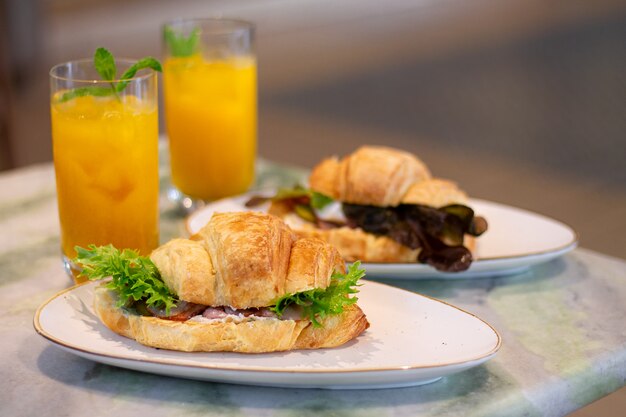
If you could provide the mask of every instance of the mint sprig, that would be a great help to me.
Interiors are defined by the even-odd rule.
[[[160,309],[165,309],[168,316],[171,309],[176,306],[178,300],[176,295],[170,291],[161,278],[159,271],[150,258],[140,256],[136,251],[128,249],[120,250],[111,245],[102,246],[98,247],[92,244],[87,249],[77,246],[75,248],[77,255],[73,262],[80,264],[82,268],[81,276],[93,281],[111,277],[111,280],[104,286],[115,291],[119,294],[118,307],[129,306],[134,302],[142,300],[148,307],[153,306]]]
[[[159,61],[152,57],[146,57],[138,61],[130,67],[125,71],[121,78],[122,81],[118,82],[116,89],[118,93],[124,90],[128,84],[130,79],[134,77],[138,71],[144,69],[149,68],[155,70],[153,71],[162,72],[162,67]]]
[[[106,96],[113,95],[117,96],[126,88],[130,81],[140,70],[148,68],[158,72],[162,72],[162,67],[158,60],[152,57],[146,57],[139,60],[125,71],[117,83],[114,82],[117,76],[117,69],[114,56],[106,48],[98,47],[94,54],[94,67],[102,79],[110,82],[110,88],[99,86],[92,86],[76,88],[65,93],[57,100],[62,103],[70,100],[74,98],[89,95],[101,97]]]
[[[115,60],[111,52],[105,48],[100,47],[95,50],[94,56],[94,66],[96,70],[102,78],[104,80],[111,81],[115,79],[117,72]]]
[[[345,307],[356,303],[358,299],[355,295],[351,297],[348,295],[358,293],[358,280],[365,275],[365,270],[360,267],[360,262],[357,261],[350,265],[346,273],[342,274],[338,272],[333,273],[330,285],[325,289],[319,288],[292,294],[285,295],[277,300],[275,305],[269,309],[281,317],[287,307],[294,304],[299,306],[303,309],[303,313],[312,323],[316,327],[320,327],[322,319],[329,315],[333,315],[342,313]]]
[[[170,26],[166,26],[164,30],[164,35],[165,41],[169,48],[170,54],[174,57],[186,57],[191,56],[198,52],[198,48],[200,37],[200,32],[199,28],[194,28],[188,37],[182,34],[177,34]]]

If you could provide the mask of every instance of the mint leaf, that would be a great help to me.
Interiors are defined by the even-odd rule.
[[[120,92],[124,90],[129,83],[129,81],[125,81],[131,79],[135,76],[138,71],[146,68],[150,68],[158,72],[162,72],[162,67],[159,61],[152,57],[147,57],[141,59],[134,64],[125,71],[121,78],[121,81],[117,84],[115,88],[116,92]]]
[[[89,86],[91,87],[86,87],[76,88],[69,91],[63,94],[58,100],[59,103],[63,103],[68,101],[77,97],[81,97],[89,95],[94,96],[100,97],[112,95],[114,93],[112,89],[107,87]]]
[[[152,57],[146,57],[141,59],[134,64],[125,71],[121,78],[122,79],[129,79],[134,77],[139,70],[147,68],[150,68],[158,72],[162,72],[162,67],[159,61]]]
[[[178,300],[175,294],[171,292],[162,280],[159,271],[149,258],[140,256],[136,251],[128,249],[120,250],[111,245],[101,246],[89,245],[87,249],[76,246],[77,257],[74,261],[82,266],[82,271],[80,275],[91,280],[96,280],[111,277],[110,281],[104,286],[117,292],[119,296],[118,307],[131,305],[133,302],[141,300],[145,302],[147,306],[154,306],[160,309],[165,308],[168,315],[171,308],[175,307]]]
[[[88,95],[97,96],[105,96],[114,95],[119,99],[118,93],[122,92],[129,85],[129,80],[133,78],[139,70],[149,68],[162,73],[162,67],[158,60],[152,57],[146,57],[141,59],[129,67],[124,73],[118,83],[113,82],[117,75],[117,71],[114,57],[106,48],[98,47],[94,54],[94,67],[104,81],[110,81],[110,88],[95,86],[82,87],[73,89],[63,94],[57,101],[61,103],[68,101],[74,98]]]
[[[172,27],[166,26],[164,30],[164,35],[165,41],[169,48],[170,54],[174,57],[187,57],[193,55],[198,51],[199,37],[200,33],[199,28],[194,28],[188,37],[181,34],[176,34]]]
[[[100,47],[96,49],[94,56],[94,64],[95,68],[103,80],[110,81],[114,80],[116,77],[116,69],[115,60],[111,52],[104,48]]]
[[[285,295],[277,300],[274,306],[269,308],[280,317],[281,317],[287,307],[294,304],[302,307],[304,315],[312,322],[313,326],[317,327],[321,326],[320,320],[329,315],[333,315],[342,313],[345,307],[357,303],[358,297],[349,297],[350,294],[358,293],[358,280],[365,275],[365,270],[360,268],[360,262],[358,261],[350,265],[346,273],[342,274],[337,272],[333,273],[330,285],[325,289],[319,288],[292,294]]]

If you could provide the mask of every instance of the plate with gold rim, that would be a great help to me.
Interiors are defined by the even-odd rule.
[[[510,275],[524,272],[533,266],[550,261],[563,255],[576,248],[578,241],[577,233],[569,226],[557,220],[531,211],[481,199],[470,199],[469,206],[479,215],[486,219],[489,226],[487,231],[476,240],[476,247],[473,254],[475,259],[468,270],[460,272],[441,272],[426,264],[414,263],[361,263],[367,272],[368,278],[428,279],[460,279]],[[215,212],[245,211],[252,210],[244,205],[252,195],[270,196],[275,194],[271,191],[267,190],[260,192],[253,192],[212,202],[190,215],[186,220],[186,229],[192,235],[204,226]],[[267,209],[267,205],[261,205],[253,210],[263,211]]]
[[[91,282],[62,291],[40,306],[34,316],[34,327],[39,334],[60,348],[82,357],[104,364],[146,372],[184,378],[238,384],[295,388],[347,389],[367,389],[405,387],[426,384],[481,364],[494,357],[501,344],[501,338],[495,329],[480,318],[446,303],[414,293],[372,281],[363,281],[359,295],[359,303],[370,323],[370,328],[354,340],[338,348],[257,354],[243,354],[228,352],[194,353],[169,351],[147,347],[113,332],[102,324],[93,310],[93,291],[97,283]]]

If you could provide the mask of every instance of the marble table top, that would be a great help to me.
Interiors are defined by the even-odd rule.
[[[340,391],[264,388],[194,381],[157,376],[98,364],[63,351],[36,334],[32,324],[35,308],[54,294],[71,284],[60,263],[59,235],[53,169],[50,163],[0,174],[0,181],[0,331],[0,414],[8,416],[81,416],[90,415],[141,416],[354,416],[562,416],[624,386],[626,379],[626,262],[580,248],[559,259],[536,267],[520,275],[501,278],[444,281],[432,280],[423,281],[387,280],[383,282],[444,300],[482,317],[498,329],[503,338],[502,348],[495,358],[483,365],[426,386],[397,389],[358,391]],[[304,172],[261,162],[257,185],[271,186],[295,183]],[[182,215],[162,198],[162,240],[185,234]],[[167,187],[167,178],[163,176],[162,187]]]

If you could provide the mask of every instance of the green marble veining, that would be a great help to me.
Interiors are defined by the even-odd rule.
[[[165,416],[213,416],[236,417],[242,416],[237,403],[231,399],[229,386],[221,384],[179,379],[142,373],[103,365],[96,364],[84,374],[83,378],[94,391],[103,391],[111,393],[111,411],[123,410],[133,403],[139,403],[160,410],[160,415]]]
[[[566,284],[555,277],[534,276],[530,279],[495,288],[488,294],[487,303],[501,318],[509,331],[516,336],[516,341],[531,353],[540,357],[547,372],[557,377],[568,381],[568,399],[576,409],[619,388],[625,382],[616,376],[598,373],[594,368],[593,358],[597,354],[601,353],[604,347],[602,341],[589,336],[585,329],[593,320],[588,312],[579,308],[578,299],[585,296],[584,292],[579,296],[579,282],[571,280]],[[564,272],[580,277],[581,273],[575,273],[571,269]],[[574,269],[578,266],[576,262],[572,262],[570,268]]]
[[[43,290],[33,294],[22,297],[19,302],[8,306],[2,309],[2,313],[7,317],[17,317],[25,313],[30,313],[37,309],[38,306],[55,295],[59,291],[49,289],[47,290]],[[68,278],[68,285],[70,284]]]
[[[567,396],[574,408],[580,408],[621,388],[625,382],[624,377],[616,374],[613,370],[609,369],[604,370],[600,373],[590,365],[577,373],[571,372],[564,376],[569,382],[569,386],[570,390]],[[622,365],[624,362],[624,358],[622,358]]]
[[[255,181],[255,188],[260,189],[258,188],[278,187],[282,186],[287,187],[293,186],[298,184],[302,184],[306,181],[308,173],[306,170],[282,165],[273,164],[263,160],[258,161],[257,174]]]
[[[183,221],[184,217],[177,208],[169,204],[167,208],[161,211],[160,216],[160,240],[162,244],[176,237],[186,237],[188,234]]]
[[[504,415],[522,415],[530,417],[541,416],[541,412],[529,401],[525,397],[518,381],[503,367],[491,362],[482,367],[466,371],[462,381],[454,381],[446,380],[440,389],[445,390],[448,397],[446,401],[442,401],[430,408],[425,415],[430,416],[446,415],[471,417],[475,416],[496,417]]]
[[[56,262],[60,265],[60,255],[61,253],[59,235],[45,236],[41,240],[26,247],[21,247],[10,251],[0,252],[0,287],[15,282],[19,281],[35,273],[41,268],[48,266],[48,258],[55,258]]]
[[[590,319],[587,313],[566,302],[566,289],[559,288],[559,283],[545,277],[531,279],[495,288],[488,294],[487,303],[500,317],[522,345],[530,351],[544,359],[544,366],[549,372],[561,375],[568,372],[578,372],[590,367],[589,354],[602,348],[600,341],[588,338],[584,331],[584,323]],[[552,337],[551,343],[546,343],[546,336]]]
[[[370,417],[380,417],[388,415],[385,410],[373,408],[365,409],[353,404],[347,404],[340,399],[334,398],[331,401],[324,392],[316,392],[314,398],[306,399],[297,403],[284,406],[274,414],[277,417],[317,417],[321,416],[338,417],[351,417],[355,416]]]
[[[33,210],[35,210],[46,204],[55,197],[55,190],[47,190],[41,194],[38,194],[29,198],[14,200],[6,200],[0,203],[0,221],[3,221],[17,215],[23,215]]]

